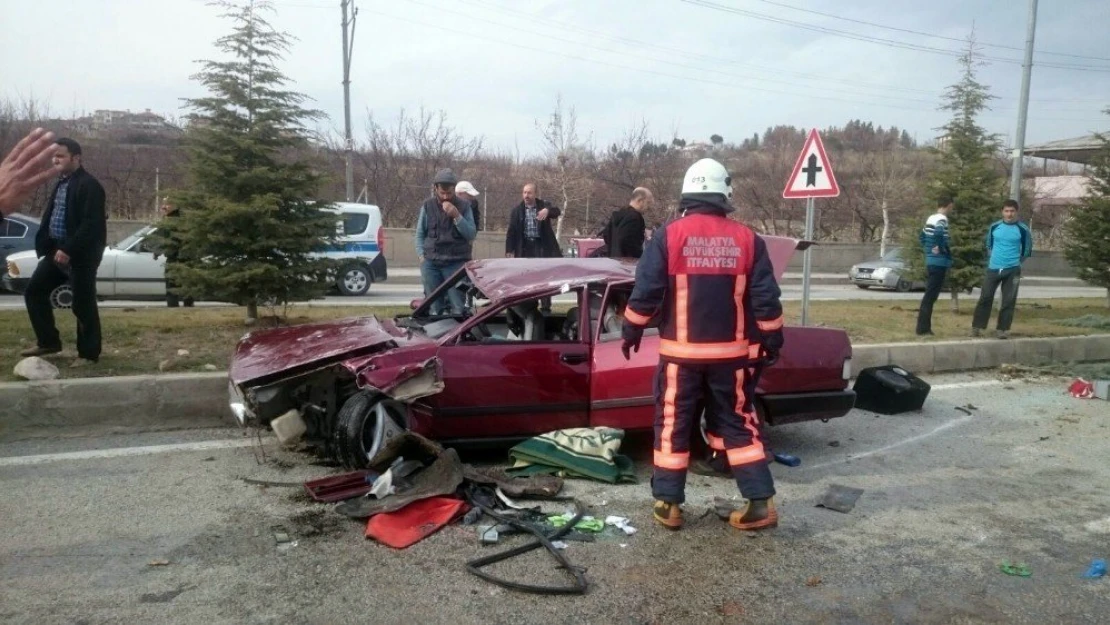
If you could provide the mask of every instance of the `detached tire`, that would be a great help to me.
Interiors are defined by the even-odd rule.
[[[360,264],[351,264],[343,267],[339,272],[339,276],[337,280],[337,287],[341,294],[345,296],[358,296],[365,295],[368,291],[372,282],[372,278],[368,267]]]
[[[73,292],[70,284],[64,284],[55,288],[50,295],[50,303],[54,309],[71,309],[73,304]]]
[[[370,459],[375,456],[388,441],[404,432],[404,405],[378,394],[370,391],[360,391],[345,402],[337,415],[332,435],[332,448],[335,458],[342,466],[352,469],[363,469],[368,467]]]

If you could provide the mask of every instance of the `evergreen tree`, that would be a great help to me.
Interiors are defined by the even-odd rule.
[[[234,26],[231,33],[216,40],[216,47],[226,59],[201,61],[203,69],[193,77],[206,87],[208,96],[185,100],[189,109],[187,133],[189,187],[171,194],[171,201],[181,209],[181,217],[168,221],[165,236],[176,241],[182,261],[167,268],[167,275],[180,286],[180,293],[247,306],[247,323],[257,320],[259,303],[276,306],[323,296],[331,262],[311,256],[335,240],[337,217],[319,209],[328,205],[312,200],[322,179],[309,163],[285,157],[307,143],[309,134],[304,124],[323,115],[302,106],[307,96],[283,88],[287,80],[276,65],[290,45],[290,36],[274,30],[261,13],[272,10],[266,2],[250,0],[245,5],[221,4]]]
[[[939,154],[939,166],[931,173],[927,184],[928,204],[914,219],[904,224],[902,242],[909,275],[924,279],[924,255],[917,237],[929,213],[935,210],[936,201],[942,197],[953,198],[955,207],[948,220],[953,264],[947,275],[947,287],[951,290],[953,311],[959,311],[958,293],[981,284],[987,260],[984,238],[989,225],[996,220],[1005,197],[1005,179],[994,165],[993,156],[998,148],[997,138],[978,125],[978,118],[992,98],[988,88],[977,80],[976,72],[978,52],[972,39],[965,54],[960,57],[961,79],[947,89],[942,110],[952,111],[952,118],[943,128],[943,142],[935,149]]]
[[[1071,265],[1077,269],[1080,278],[1090,283],[1107,289],[1107,306],[1110,307],[1110,135],[1096,135],[1103,146],[1092,161],[1093,171],[1090,175],[1088,192],[1080,204],[1072,209],[1066,229],[1068,235],[1065,245],[1065,255]],[[1110,107],[1105,112],[1110,115]]]

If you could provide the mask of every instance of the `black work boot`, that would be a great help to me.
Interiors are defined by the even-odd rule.
[[[778,523],[778,516],[772,499],[764,499],[750,500],[744,510],[733,511],[729,518],[729,524],[736,529],[747,531],[756,531],[776,527]]]

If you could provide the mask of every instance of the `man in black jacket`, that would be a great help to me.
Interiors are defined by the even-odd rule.
[[[559,208],[544,200],[538,198],[538,186],[534,183],[526,183],[522,190],[522,202],[513,208],[510,213],[506,241],[506,258],[542,258],[563,256],[552,224],[562,214]],[[541,309],[545,312],[550,312],[551,298],[542,298]]]
[[[612,214],[603,234],[609,257],[616,258],[634,258],[638,259],[642,256],[645,240],[646,222],[642,214],[650,208],[653,202],[653,194],[647,188],[639,187],[633,190],[628,206],[616,211]]]
[[[510,213],[506,242],[506,257],[516,258],[562,257],[561,251],[552,224],[561,214],[560,209],[552,204],[537,197],[538,191],[535,183],[527,183],[522,189],[522,202],[513,208]]]
[[[73,291],[73,312],[77,320],[77,358],[70,366],[77,367],[95,363],[101,354],[101,330],[96,298],[96,274],[104,252],[107,237],[106,228],[105,193],[101,184],[82,167],[81,148],[77,142],[67,138],[57,140],[53,160],[59,179],[47,204],[36,239],[36,252],[40,260],[28,284],[25,294],[25,302],[36,337],[36,346],[22,352],[22,356],[38,356],[62,352],[62,343],[55,322],[50,296],[54,289],[68,281]]]

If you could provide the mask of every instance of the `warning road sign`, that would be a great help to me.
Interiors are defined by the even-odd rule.
[[[840,191],[832,169],[831,163],[826,154],[817,129],[811,129],[791,175],[783,192],[783,198],[790,199],[820,197],[835,197],[839,195]]]

